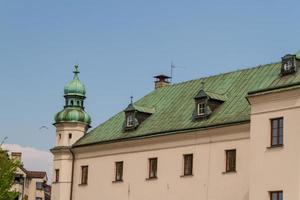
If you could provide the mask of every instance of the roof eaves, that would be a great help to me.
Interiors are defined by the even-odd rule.
[[[133,140],[144,139],[162,136],[185,133],[194,131],[205,130],[230,126],[238,125],[242,124],[246,124],[250,122],[249,118],[248,120],[244,120],[232,122],[223,123],[212,125],[200,127],[191,128],[185,129],[173,130],[161,132],[156,132],[148,134],[125,138],[119,138],[110,140],[93,142],[92,143],[76,144],[76,143],[71,147],[72,149],[77,148],[88,146],[96,145],[107,144],[125,141],[129,141]]]
[[[248,97],[254,96],[258,95],[270,93],[281,91],[292,89],[299,88],[300,86],[300,82],[296,82],[294,83],[288,84],[274,87],[266,88],[258,90],[248,92],[247,98]]]

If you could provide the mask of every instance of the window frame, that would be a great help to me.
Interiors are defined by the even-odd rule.
[[[279,199],[280,197],[280,193],[282,196],[282,200],[283,200],[283,191],[281,190],[277,191],[269,191],[270,200],[281,200]],[[273,199],[273,194],[276,194],[277,198],[276,196],[276,199]]]
[[[204,102],[197,102],[197,116],[204,116],[205,115],[205,111],[206,103]],[[202,111],[204,112],[199,112]]]
[[[43,190],[43,182],[38,182],[40,181],[36,182],[36,190]],[[41,187],[38,187],[38,185],[39,183]]]
[[[229,150],[225,150],[225,161],[226,159],[225,166],[225,173],[237,172],[236,171],[237,156],[237,152],[236,149],[227,149]],[[229,163],[233,160],[229,159],[231,158],[229,157],[233,155],[229,155],[233,152],[234,152],[234,164],[232,169],[232,165]]]
[[[130,128],[133,127],[134,127],[134,114],[130,113],[132,114],[128,114],[126,117],[126,127]]]
[[[270,119],[271,126],[270,143],[270,147],[279,147],[283,146],[284,132],[284,118],[282,117],[277,117],[279,118],[274,118]],[[273,131],[274,129],[277,129],[276,135],[277,139],[276,141],[277,143],[276,145],[273,141],[274,134],[275,135]],[[273,126],[273,122],[276,121],[277,121],[277,127],[275,128]],[[280,127],[280,120],[282,120],[282,127]],[[280,135],[280,131],[282,128],[282,135]],[[282,139],[282,141],[279,140]]]
[[[153,158],[149,158],[148,161],[148,179],[155,179],[159,178],[157,176],[157,174],[158,158],[156,157],[151,157]]]
[[[184,154],[183,157],[183,175],[182,175],[183,177],[188,176],[193,176],[193,162],[194,154],[192,153],[190,154]],[[189,156],[191,158],[190,161],[191,162],[188,162],[189,160],[188,161]],[[190,165],[190,169],[189,167]]]
[[[59,169],[55,169],[55,183],[58,183],[59,181],[60,176],[59,178],[60,173],[60,170]]]
[[[81,178],[80,185],[87,185],[88,183],[88,165],[83,165],[85,166],[81,166]]]
[[[115,163],[115,178],[114,182],[123,182],[123,176],[124,166],[124,162],[122,161],[118,161],[116,162]],[[119,167],[122,167],[120,168],[122,170],[120,171],[119,170]],[[118,176],[119,174],[119,171],[120,173],[120,176]]]

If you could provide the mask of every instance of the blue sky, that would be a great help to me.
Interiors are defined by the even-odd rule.
[[[53,116],[64,106],[63,87],[72,77],[73,64],[80,64],[80,77],[87,87],[86,109],[92,118],[94,127],[126,107],[132,94],[137,99],[153,90],[153,75],[161,73],[169,73],[171,60],[178,67],[174,72],[174,83],[187,80],[277,61],[286,53],[293,53],[300,50],[299,1],[268,1],[264,0],[240,1],[229,0],[225,1],[188,1],[167,0],[135,1],[73,1],[30,1],[4,1],[0,2],[0,97],[1,101],[0,124],[0,139],[8,136],[7,143],[47,150],[53,146],[54,138]],[[49,126],[48,130],[38,130],[43,125]]]

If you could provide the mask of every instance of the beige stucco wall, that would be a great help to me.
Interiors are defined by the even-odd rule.
[[[19,195],[19,199],[17,200],[22,200],[22,195],[25,195],[26,190],[25,185],[25,183],[22,184],[14,183],[12,187],[12,190],[17,192],[21,195]],[[25,172],[22,169],[18,168],[17,169],[15,173],[23,176],[24,177],[24,181],[26,180],[26,176],[27,176]]]
[[[56,127],[56,133],[55,146],[70,146],[83,136],[86,131],[86,124],[80,123],[71,123],[65,122],[67,123],[60,123],[55,125]],[[71,136],[73,137],[69,138],[69,134],[73,135]],[[61,135],[61,138],[58,136]]]
[[[42,179],[38,178],[36,178],[30,179],[29,186],[26,193],[27,193],[28,197],[28,200],[34,199],[35,200],[37,196],[38,197],[42,198],[42,200],[46,199],[45,198],[45,195],[43,190],[37,190],[36,187],[36,182],[42,182],[47,181],[46,177]]]
[[[300,144],[299,146],[300,136],[299,132],[300,118],[300,90],[293,90],[274,94],[267,94],[249,98],[251,105],[251,124],[250,157],[250,200],[269,200],[270,198],[268,192],[269,191],[283,190],[284,199],[291,199],[296,200],[300,199],[299,191],[299,152]],[[282,147],[269,149],[271,129],[270,118],[284,117],[284,146]]]
[[[56,150],[52,151],[54,156],[53,169],[53,175],[52,180],[55,181],[55,169],[59,169],[59,183],[52,183],[52,190],[51,199],[58,200],[63,200],[70,199],[71,178],[72,176],[72,155],[69,149],[63,148],[64,149]],[[56,147],[69,147],[73,144],[80,138],[83,136],[87,128],[86,124],[80,123],[71,123],[65,122],[67,123],[62,123],[56,124]],[[69,134],[72,134],[72,138],[69,138]],[[58,136],[61,135],[61,138]]]
[[[76,155],[74,183],[74,200],[91,199],[100,198],[98,199],[141,200],[155,200],[159,199],[164,200],[191,200],[195,199],[224,200],[248,200],[249,180],[249,137],[249,124],[243,125],[191,133],[184,133],[176,135],[114,144],[101,145],[84,148],[76,149]],[[237,149],[237,173],[224,174],[225,168],[225,149]],[[194,153],[194,168],[192,177],[180,177],[183,173],[183,154]],[[147,181],[148,171],[148,157],[158,157],[158,180]],[[113,183],[115,166],[113,165],[117,161],[124,161],[124,183]],[[88,165],[89,169],[88,186],[80,186],[81,165]]]

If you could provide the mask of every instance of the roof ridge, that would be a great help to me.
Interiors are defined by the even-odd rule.
[[[206,76],[189,80],[176,83],[171,84],[164,87],[162,88],[165,88],[179,85],[184,84],[191,82],[198,81],[200,80],[212,78],[224,75],[232,74],[234,73],[241,72],[249,70],[254,70],[261,67],[268,67],[266,66],[277,64],[281,62],[279,61],[275,62],[274,62],[263,64],[258,65],[254,67],[249,67],[241,69],[237,69],[233,71],[225,72],[217,74],[211,75]]]

